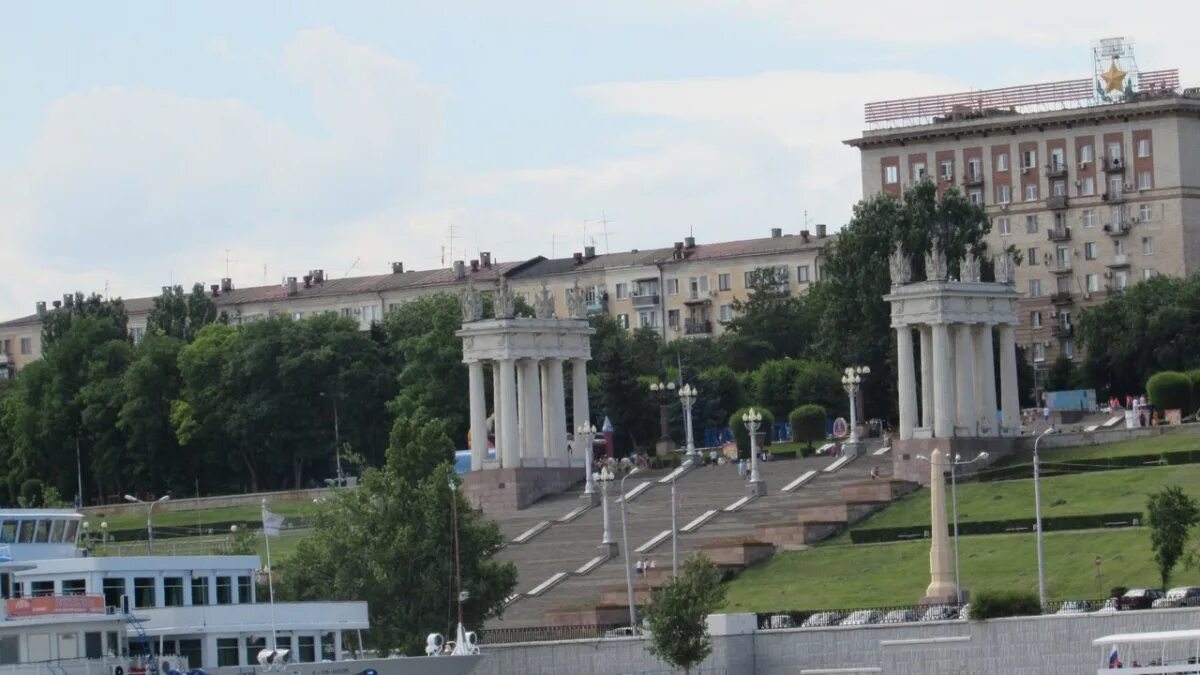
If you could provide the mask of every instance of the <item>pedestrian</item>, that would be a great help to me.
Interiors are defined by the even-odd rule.
[[[879,470],[878,466],[872,466],[870,473],[870,478],[873,480],[879,478]]]
[[[715,448],[710,450],[710,462],[713,467],[717,466],[717,452]]]
[[[1049,406],[1045,405],[1043,409],[1043,415],[1044,421],[1048,424],[1050,423],[1051,415],[1051,410]]]
[[[644,572],[644,564],[642,560],[638,559],[635,564],[635,569],[638,576],[642,576]]]

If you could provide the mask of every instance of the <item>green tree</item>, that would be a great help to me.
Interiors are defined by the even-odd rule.
[[[755,382],[754,395],[756,401],[777,416],[782,416],[795,407],[797,402],[795,398],[796,384],[807,364],[791,359],[781,359],[766,362],[755,371]]]
[[[1171,485],[1150,496],[1147,503],[1148,524],[1151,529],[1151,545],[1164,589],[1168,584],[1172,570],[1183,555],[1188,540],[1190,527],[1200,522],[1200,509],[1195,501],[1178,486]]]
[[[228,317],[218,311],[214,302],[205,292],[202,284],[196,283],[189,294],[185,295],[182,286],[164,287],[162,294],[153,299],[153,305],[147,319],[146,333],[159,333],[188,342],[192,341],[201,328],[217,321],[228,323]]]
[[[737,374],[728,366],[719,366],[703,370],[699,373],[695,385],[698,391],[697,401],[694,408],[694,429],[699,435],[706,427],[724,427],[731,413],[745,403],[746,393]]]
[[[1151,404],[1160,410],[1179,409],[1187,413],[1191,408],[1191,380],[1186,373],[1165,371],[1154,374],[1146,383],[1146,389]]]
[[[185,344],[182,339],[165,334],[149,333],[135,348],[132,361],[120,376],[121,404],[115,418],[115,427],[124,434],[126,445],[121,456],[97,458],[97,472],[103,476],[104,482],[115,487],[117,492],[132,489],[148,489],[160,494],[170,491],[176,494],[190,494],[201,469],[193,453],[183,453],[171,424],[171,404],[180,397],[182,382],[178,361]]]
[[[683,561],[679,574],[665,586],[654,591],[651,603],[645,612],[651,638],[648,649],[651,653],[672,666],[681,668],[687,673],[711,654],[712,644],[707,629],[706,617],[714,612],[725,602],[726,587],[721,583],[721,572],[714,563],[701,553],[694,553]]]
[[[727,339],[732,352],[743,362],[739,366],[745,367],[747,361],[757,364],[771,358],[797,357],[806,349],[811,337],[811,322],[807,321],[804,303],[790,293],[786,275],[787,268],[761,267],[749,273],[747,299],[735,298],[733,303],[734,319],[724,322],[728,332],[735,337]]]
[[[742,419],[743,414],[754,408],[762,417],[758,431],[760,452],[764,446],[770,445],[775,419],[771,411],[760,404],[736,410],[731,414],[728,420],[728,425],[733,432],[740,457],[749,459],[751,450],[750,443],[750,435],[745,423]]]
[[[418,408],[424,408],[430,415],[444,419],[448,423],[451,436],[461,448],[465,446],[468,410],[468,374],[466,365],[462,361],[462,342],[454,334],[463,324],[458,297],[446,293],[422,297],[405,304],[386,315],[384,329],[395,352],[395,360],[400,366],[398,378],[398,394],[389,406],[396,417],[412,416]]]
[[[824,440],[826,433],[826,409],[819,405],[807,404],[794,409],[789,416],[789,421],[793,440],[805,442],[807,449],[811,455],[814,440]]]
[[[367,646],[386,654],[394,651],[414,656],[423,652],[424,635],[433,631],[452,633],[454,564],[451,501],[456,499],[462,583],[471,596],[464,604],[465,623],[479,627],[485,619],[500,615],[504,601],[516,585],[516,567],[492,560],[504,541],[499,528],[473,510],[457,487],[458,479],[451,464],[443,461],[431,467],[423,458],[438,456],[453,445],[443,431],[446,421],[432,419],[425,422],[411,421],[413,434],[405,443],[390,447],[384,467],[364,471],[360,489],[339,491],[315,516],[312,534],[301,541],[279,586],[280,597],[297,600],[368,600],[372,629],[366,636]],[[429,472],[421,476],[414,467],[425,467]]]
[[[1045,387],[1046,391],[1061,391],[1075,389],[1079,383],[1076,366],[1069,357],[1060,355],[1046,372]]]
[[[71,303],[49,311],[42,321],[42,350],[44,355],[51,350],[55,342],[68,331],[75,319],[82,317],[90,317],[104,320],[113,324],[122,337],[128,336],[128,320],[123,301],[119,298],[105,299],[97,293],[85,297],[83,293],[77,291],[71,298]]]
[[[658,421],[658,405],[651,400],[647,383],[640,381],[638,375],[651,376],[657,381],[658,373],[637,373],[630,335],[616,320],[606,316],[594,315],[589,318],[590,325],[596,331],[591,340],[592,354],[592,371],[597,374],[598,391],[595,399],[599,405],[592,404],[593,415],[599,420],[607,416],[614,426],[614,441],[620,454],[627,454],[635,449],[640,441],[647,442],[657,437]]]

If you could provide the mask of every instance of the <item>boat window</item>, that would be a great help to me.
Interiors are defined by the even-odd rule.
[[[105,578],[103,581],[103,593],[106,607],[122,608],[122,596],[124,596],[126,591],[124,578]]]
[[[266,638],[250,636],[246,638],[245,647],[246,664],[257,664],[258,653],[266,648]]]
[[[0,543],[7,544],[16,543],[16,539],[18,524],[18,520],[3,520],[0,524]]]
[[[50,521],[46,520],[40,520],[36,522],[36,526],[34,538],[34,543],[48,543],[49,539]]]
[[[50,521],[50,532],[48,541],[52,543],[60,543],[63,531],[63,526],[65,525],[65,521],[56,519]]]
[[[31,595],[34,597],[42,597],[54,595],[54,581],[35,581],[31,583]]]
[[[118,633],[114,631],[108,631],[106,634],[106,655],[109,657],[114,657],[118,655],[120,643]]]
[[[184,596],[183,577],[165,577],[163,582],[164,586],[164,606],[182,606]]]
[[[99,632],[87,632],[84,634],[85,640],[85,657],[91,659],[102,658],[102,634]]]
[[[178,641],[178,649],[177,654],[187,659],[189,667],[194,670],[203,668],[205,664],[202,661],[202,641],[199,639],[182,639]]]
[[[0,665],[6,665],[15,664],[20,662],[19,646],[19,635],[8,636],[0,637]]]
[[[313,636],[309,635],[300,635],[298,638],[298,661],[302,663],[312,663],[316,661],[315,642]]]
[[[33,542],[34,521],[30,520],[21,520],[19,527],[17,543],[27,544]]]
[[[135,607],[155,607],[155,578],[151,577],[134,577],[134,596]]]
[[[209,580],[207,576],[192,577],[192,605],[201,606],[210,604],[208,591],[209,587]],[[257,664],[257,661],[252,662]]]
[[[62,582],[62,595],[86,595],[86,580],[81,578],[79,579],[64,579]]]
[[[321,659],[324,661],[332,661],[337,659],[336,648],[334,632],[325,632],[321,634]]]
[[[239,642],[238,638],[217,638],[217,667],[235,666],[239,665]]]
[[[232,577],[228,576],[218,576],[216,582],[216,601],[218,605],[232,604],[233,600]]]
[[[243,604],[248,604],[252,602],[252,592],[253,586],[250,576],[238,576],[238,603]]]

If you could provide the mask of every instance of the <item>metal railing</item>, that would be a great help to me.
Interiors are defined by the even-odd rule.
[[[541,642],[581,639],[594,639],[610,637],[629,637],[629,626],[627,622],[618,624],[601,624],[499,628],[476,630],[480,644],[495,644]]]

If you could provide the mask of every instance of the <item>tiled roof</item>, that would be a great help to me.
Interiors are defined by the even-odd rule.
[[[780,237],[761,238],[710,244],[700,244],[690,249],[685,249],[687,261],[711,260],[725,258],[820,249],[832,239],[828,236],[819,238],[811,234],[806,241],[801,235],[788,234]]]

